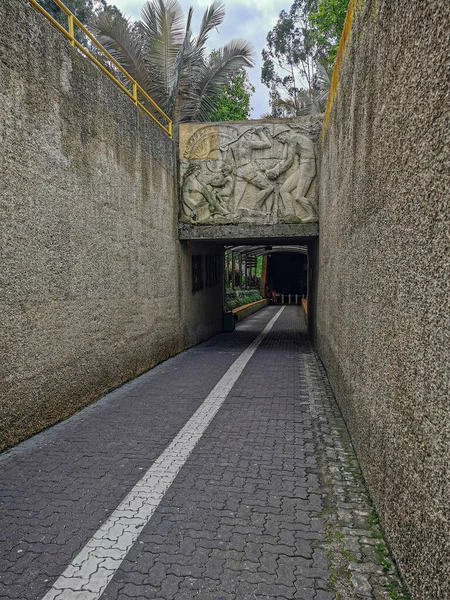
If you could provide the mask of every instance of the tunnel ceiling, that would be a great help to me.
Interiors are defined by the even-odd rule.
[[[241,245],[239,246],[225,246],[225,249],[234,253],[240,254],[244,254],[248,256],[258,256],[276,253],[298,253],[306,255],[307,253],[307,245],[264,245],[257,246]]]

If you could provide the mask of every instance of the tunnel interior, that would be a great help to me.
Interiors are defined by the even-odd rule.
[[[307,296],[307,256],[303,254],[291,252],[280,252],[267,255],[266,291],[275,291],[276,294],[289,295]]]
[[[314,305],[316,294],[314,262],[316,249],[314,241],[300,239],[288,244],[283,240],[269,241],[257,240],[258,244],[238,244],[232,239],[229,244],[218,243],[207,246],[201,243],[191,248],[192,272],[192,300],[198,299],[197,294],[202,294],[208,299],[202,309],[217,316],[216,308],[221,304],[224,332],[234,331],[234,318],[239,321],[268,305],[279,304],[294,304],[303,310],[310,334],[314,335]],[[210,295],[215,293],[214,300]]]
[[[306,299],[308,294],[308,250],[307,245],[279,245],[254,246],[246,245],[225,247],[225,285],[228,292],[232,294],[238,290],[257,290],[262,298],[268,298],[270,302],[293,303],[301,303],[302,298]]]

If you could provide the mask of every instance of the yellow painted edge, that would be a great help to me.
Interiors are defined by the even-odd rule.
[[[334,67],[330,84],[330,87],[321,135],[321,139],[323,140],[328,124],[334,100],[336,96],[339,79],[339,73],[345,50],[351,31],[355,9],[355,0],[349,0],[349,3],[343,30],[340,41]],[[362,0],[356,0],[360,4]]]
[[[267,299],[264,299],[260,300],[237,307],[230,312],[234,313],[237,313],[251,306],[265,302],[267,303]]]
[[[307,299],[303,298],[302,299],[302,306],[304,310],[305,314],[308,314],[308,304]]]

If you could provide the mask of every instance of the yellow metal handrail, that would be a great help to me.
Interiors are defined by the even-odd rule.
[[[69,39],[71,45],[78,49],[100,69],[142,110],[172,139],[172,121],[165,113],[151,98],[137,82],[117,61],[71,12],[60,0],[52,0],[68,16],[68,26],[67,30],[55,19],[35,0],[27,0],[42,14],[64,35]],[[124,76],[131,84],[132,91],[128,90],[109,70],[75,39],[75,25],[83,32],[102,53]],[[144,98],[167,123],[167,126],[160,122],[142,103],[138,97],[140,93]]]

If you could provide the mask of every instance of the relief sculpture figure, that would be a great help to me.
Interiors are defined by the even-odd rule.
[[[263,171],[252,161],[253,150],[260,149],[267,149],[271,148],[271,143],[266,134],[264,127],[260,126],[247,130],[232,142],[220,147],[222,151],[230,148],[236,167],[235,206],[238,210],[244,195],[247,184],[251,184],[260,190],[257,195],[254,208],[264,212],[272,212],[273,200],[269,207],[267,204],[268,200],[274,190],[274,186]]]
[[[221,206],[217,198],[208,188],[206,184],[201,179],[201,169],[199,165],[191,163],[186,171],[183,182],[182,208],[184,217],[189,221],[198,222],[203,222],[217,215],[227,215],[228,211]]]
[[[278,223],[304,223],[318,221],[317,190],[317,166],[316,147],[322,125],[322,119],[301,118],[294,120],[284,120],[207,124],[186,124],[180,131],[180,181],[181,219],[186,223],[202,225],[207,224],[216,225],[245,223],[263,225],[270,225]]]
[[[313,198],[306,197],[316,174],[316,161],[313,141],[302,133],[284,131],[274,136],[284,145],[282,160],[274,167],[266,171],[267,178],[274,179],[288,170],[298,161],[298,166],[294,171],[285,181],[280,189],[281,202],[280,207],[285,215],[296,215],[303,222],[318,221],[317,208]]]
[[[220,173],[215,176],[208,181],[208,185],[212,188],[212,193],[218,205],[222,207],[227,206],[234,187],[234,179],[232,174],[233,170],[231,166],[225,163]]]

